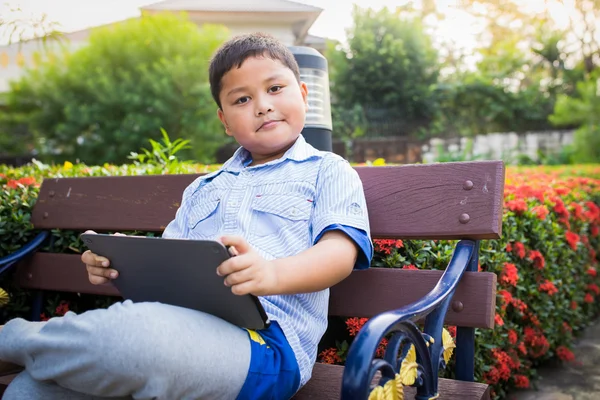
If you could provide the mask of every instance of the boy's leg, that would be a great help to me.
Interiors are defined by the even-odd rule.
[[[102,398],[79,393],[61,387],[51,382],[44,382],[33,379],[27,371],[22,371],[13,381],[5,392],[2,398],[4,400],[21,400],[25,399],[32,400],[99,400],[132,400],[132,397],[120,397]]]
[[[192,310],[156,303],[133,303],[126,301],[114,305],[107,309],[95,310],[78,315],[72,313],[44,322],[30,322],[18,319],[8,322],[0,333],[0,359],[23,365],[34,379],[55,381],[61,386],[86,394],[109,397],[131,395],[136,398],[175,399],[201,398],[206,399],[234,399],[244,383],[250,363],[250,345],[247,332],[213,316]]]

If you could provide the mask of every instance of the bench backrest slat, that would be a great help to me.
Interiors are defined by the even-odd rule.
[[[473,239],[500,238],[501,227],[504,175],[504,165],[499,161],[474,162],[384,167],[356,167],[365,189],[373,238],[436,239]],[[32,217],[33,225],[39,229],[61,229],[109,231],[162,231],[173,218],[180,204],[182,192],[198,175],[156,175],[150,176],[101,177],[50,179],[44,180]]]
[[[371,317],[381,312],[395,309],[419,299],[433,288],[441,276],[441,271],[422,271],[378,268],[372,268],[364,271],[356,271],[343,281],[331,289],[329,315],[353,317]],[[17,283],[23,288],[107,295],[120,295],[113,285],[93,285],[88,281],[87,273],[79,255],[64,254],[38,253],[23,262],[18,268]],[[478,272],[468,272],[462,277],[452,302],[460,302],[462,306],[455,309],[450,307],[446,318],[447,324],[483,328],[493,328],[496,293],[496,275],[491,273]]]

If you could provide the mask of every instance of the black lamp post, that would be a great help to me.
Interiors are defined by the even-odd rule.
[[[332,151],[332,123],[328,74],[328,67],[326,58],[313,48],[297,46],[290,46],[289,48],[293,54],[299,66],[301,80],[307,84],[308,90],[308,110],[306,116],[305,126],[302,133],[308,143],[319,150]]]

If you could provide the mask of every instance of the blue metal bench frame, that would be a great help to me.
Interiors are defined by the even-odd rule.
[[[342,400],[366,399],[373,388],[371,382],[379,370],[382,377],[379,384],[384,385],[388,380],[393,379],[400,369],[402,358],[397,358],[401,345],[410,342],[415,346],[419,366],[417,379],[414,386],[418,386],[416,400],[429,400],[438,394],[438,373],[440,368],[445,367],[442,344],[442,332],[445,316],[455,291],[464,272],[478,270],[479,241],[462,240],[457,245],[449,264],[437,285],[424,297],[418,301],[396,310],[382,313],[370,319],[357,334],[349,350],[343,375]],[[474,381],[474,328],[457,327],[456,379],[466,381]],[[375,358],[376,351],[382,339],[391,334],[383,360]],[[415,323],[425,317],[424,333],[420,332]],[[431,337],[435,341],[429,345]]]

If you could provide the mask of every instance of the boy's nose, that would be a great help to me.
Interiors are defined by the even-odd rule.
[[[269,99],[263,98],[259,99],[258,98],[255,104],[256,104],[256,116],[263,116],[267,114],[268,113],[273,111],[273,106]]]
[[[263,108],[259,108],[257,111],[257,116],[262,116],[267,114],[268,113],[273,111],[273,109],[271,108],[265,107]]]

